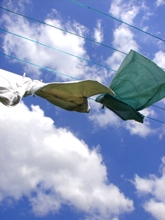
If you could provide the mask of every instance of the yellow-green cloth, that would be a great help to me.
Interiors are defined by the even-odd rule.
[[[83,81],[72,82],[62,83],[50,83],[40,88],[35,91],[35,94],[43,98],[44,98],[53,104],[67,110],[72,111],[84,112],[89,113],[90,109],[87,98],[91,96],[103,93],[114,94],[111,89],[104,85],[96,81],[92,80],[85,80]]]

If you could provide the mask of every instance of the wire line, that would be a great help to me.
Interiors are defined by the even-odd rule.
[[[122,51],[118,49],[105,44],[101,43],[90,38],[86,37],[83,36],[72,32],[61,28],[57,27],[53,25],[51,25],[47,23],[33,18],[22,14],[20,13],[15,12],[11,10],[1,7],[0,8],[1,9],[17,15],[33,21],[40,23],[45,25],[65,32],[73,35],[84,39],[92,42],[97,44],[101,46],[107,47],[108,48],[119,52],[123,54],[127,55],[127,53]]]
[[[153,106],[162,110],[165,110],[165,108],[163,108],[153,104],[152,106]]]
[[[33,63],[26,60],[21,59],[14,56],[12,56],[8,54],[0,52],[0,54],[6,56],[10,58],[15,59],[22,62],[36,67],[47,70],[56,74],[57,74],[70,78],[77,80],[81,80],[75,77],[73,77],[70,75],[59,72],[49,68],[36,64]]]
[[[53,49],[54,50],[65,54],[79,59],[82,60],[83,60],[90,63],[94,64],[103,68],[105,68],[112,71],[116,72],[117,71],[108,67],[97,63],[93,61],[89,60],[85,58],[80,57],[75,55],[62,50],[58,49],[54,47],[49,46],[45,44],[39,42],[29,38],[16,34],[12,32],[10,32],[6,30],[0,28],[0,31],[7,33],[12,35],[23,39],[26,40],[30,41],[37,44],[41,45],[50,49]]]
[[[150,33],[143,30],[135,26],[123,21],[124,20],[121,20],[115,17],[103,12],[88,6],[79,2],[74,0],[69,0],[72,2],[82,7],[86,8],[95,12],[103,15],[107,17],[111,18],[124,24],[128,26],[144,33],[155,38],[164,42],[165,42],[165,39],[163,39]]]
[[[145,117],[151,120],[153,120],[157,122],[165,124],[165,122],[158,120],[157,119],[146,116]]]

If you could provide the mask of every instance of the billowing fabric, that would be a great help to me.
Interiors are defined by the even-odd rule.
[[[53,104],[70,111],[86,112],[86,113],[90,111],[90,108],[88,103],[87,98],[94,95],[103,93],[107,93],[115,94],[109,88],[100,83],[96,81],[90,80],[86,80],[84,81],[75,82],[59,83],[50,83],[40,88],[35,91],[35,94],[41,97],[46,99]]]
[[[96,81],[92,80],[78,81],[74,82],[58,83],[44,83],[40,81],[36,80],[32,80],[29,78],[25,77],[6,71],[0,69],[0,102],[8,106],[13,106],[19,103],[19,102],[23,96],[31,95],[35,94],[47,100],[53,104],[67,110],[72,111],[84,112],[89,113],[90,109],[87,98],[94,95],[103,93],[114,94],[112,90],[106,86]]]
[[[101,103],[111,110],[115,112],[120,117],[125,120],[133,119],[140,122],[144,122],[143,121],[144,116],[139,113],[138,111],[150,106],[154,103],[164,98],[165,96],[165,72],[153,62],[147,58],[135,51],[131,50],[127,56],[126,56],[115,75],[110,84],[110,88],[115,92],[115,95],[112,99],[112,95],[102,94],[96,98],[96,101]]]

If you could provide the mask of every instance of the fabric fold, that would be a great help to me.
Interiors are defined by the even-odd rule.
[[[97,97],[96,101],[101,103],[109,109],[118,115],[121,119],[126,120],[132,120],[132,119],[137,121],[141,123],[143,123],[144,116],[125,103],[121,101],[118,100],[114,97],[109,94],[104,94]]]

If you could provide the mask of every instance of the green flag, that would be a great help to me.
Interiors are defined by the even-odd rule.
[[[108,108],[116,113],[120,117],[125,120],[133,119],[140,122],[144,122],[143,121],[144,116],[138,112],[138,111],[150,106],[154,103],[164,98],[165,96],[165,71],[158,67],[154,62],[135,51],[131,50],[128,55],[124,59],[114,77],[111,82],[109,87],[116,93],[114,97],[109,94],[102,94],[96,98],[96,101],[101,103]]]

